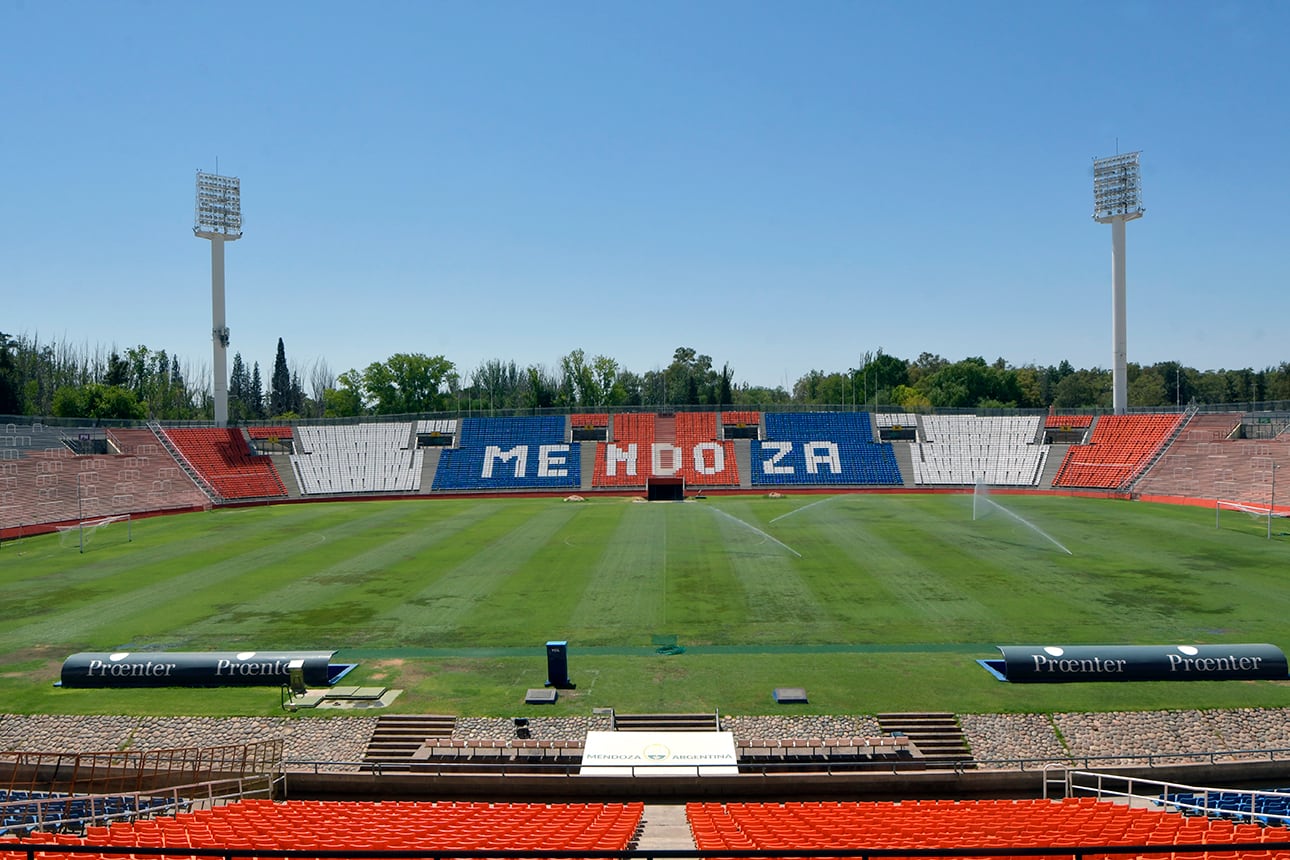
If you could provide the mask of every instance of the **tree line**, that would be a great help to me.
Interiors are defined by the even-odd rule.
[[[1011,365],[1001,357],[990,363],[980,356],[951,361],[928,351],[908,360],[877,349],[859,354],[855,366],[842,370],[810,370],[788,390],[737,381],[732,367],[690,347],[676,347],[668,365],[639,373],[624,367],[614,358],[573,349],[553,367],[497,358],[464,372],[443,355],[398,352],[384,360],[335,374],[323,359],[305,369],[288,363],[284,341],[279,337],[271,373],[266,381],[258,363],[234,354],[228,383],[231,422],[415,414],[550,410],[599,411],[639,408],[657,411],[686,407],[743,408],[808,406],[921,411],[931,409],[1111,409],[1112,371],[1100,368],[1076,369],[1067,360],[1053,366]],[[0,415],[61,418],[210,421],[214,412],[209,369],[189,366],[164,349],[83,347],[0,333]],[[1290,361],[1260,370],[1199,370],[1174,362],[1128,366],[1128,402],[1132,408],[1172,408],[1188,405],[1245,404],[1290,401]]]

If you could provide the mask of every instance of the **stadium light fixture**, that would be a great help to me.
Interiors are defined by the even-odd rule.
[[[1108,223],[1112,225],[1113,335],[1113,410],[1115,414],[1124,414],[1127,410],[1127,372],[1125,224],[1142,216],[1139,151],[1093,160],[1094,184],[1094,219],[1099,223]]]
[[[196,200],[193,232],[196,237],[211,240],[212,300],[212,332],[214,375],[214,418],[217,426],[224,427],[228,421],[228,394],[227,351],[230,339],[225,317],[224,243],[240,239],[242,235],[242,221],[239,178],[199,171],[196,180]]]

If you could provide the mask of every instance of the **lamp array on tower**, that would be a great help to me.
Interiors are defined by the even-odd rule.
[[[1140,152],[1134,152],[1094,160],[1094,219],[1100,223],[1108,223],[1115,218],[1131,220],[1141,217],[1144,211],[1141,205],[1141,190],[1139,160]]]
[[[1094,160],[1094,218],[1097,222],[1112,224],[1113,350],[1112,370],[1113,392],[1113,410],[1115,414],[1124,414],[1127,410],[1127,372],[1125,223],[1142,216],[1139,158],[1139,151]]]
[[[240,203],[240,178],[229,177],[197,171],[194,232],[198,237],[205,238],[219,237],[227,241],[242,237],[242,221]]]
[[[240,199],[240,179],[231,177],[197,171],[194,235],[211,241],[212,281],[212,332],[214,375],[213,395],[215,425],[221,427],[228,426],[228,392],[227,351],[231,336],[225,321],[224,271],[224,242],[238,240],[242,235],[242,221]]]

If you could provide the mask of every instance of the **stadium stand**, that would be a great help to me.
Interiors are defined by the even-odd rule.
[[[1093,426],[1089,444],[1071,445],[1053,481],[1053,487],[1072,487],[1116,489],[1126,486],[1150,464],[1151,458],[1165,446],[1184,420],[1184,416],[1177,414],[1124,414],[1100,416]]]
[[[1045,418],[1045,429],[1059,429],[1068,428],[1073,429],[1090,427],[1093,422],[1094,415],[1088,414],[1060,414],[1050,413]]]
[[[873,414],[874,425],[880,428],[899,427],[912,427],[917,425],[918,421],[918,415],[914,413],[886,413],[881,412]]]
[[[160,431],[187,465],[220,497],[227,500],[285,497],[288,492],[268,457],[256,457],[251,454],[242,431],[231,428],[162,428]]]
[[[581,483],[581,463],[579,443],[566,441],[566,419],[561,416],[539,417],[468,418],[461,421],[457,447],[444,449],[434,477],[433,489],[438,491],[579,488]]]
[[[70,794],[63,792],[33,791],[0,788],[0,834],[37,830],[50,831],[76,825],[88,820],[127,819],[168,808],[170,803],[164,798],[135,795],[102,795],[91,797]]]
[[[740,481],[733,442],[721,440],[716,412],[658,414],[651,413],[625,413],[614,416],[612,424],[612,441],[597,443],[593,486],[599,488],[624,487],[644,487],[650,478],[683,478],[686,484],[701,487],[738,486]]]
[[[760,413],[756,411],[726,411],[721,413],[721,422],[724,425],[747,426],[759,425],[761,421]]]
[[[289,426],[257,426],[247,427],[247,434],[250,439],[255,440],[289,439],[293,438],[293,429]]]
[[[609,417],[608,413],[578,413],[570,415],[569,421],[571,426],[577,428],[598,428],[607,427],[609,423]]]
[[[88,827],[83,836],[32,833],[15,844],[59,841],[71,845],[110,845],[114,847],[195,848],[227,848],[236,846],[274,850],[334,849],[357,850],[540,850],[563,851],[594,850],[617,851],[632,847],[641,826],[642,802],[495,803],[487,801],[385,801],[381,802],[244,799],[230,804],[159,817]]]
[[[752,485],[757,486],[798,485],[899,485],[903,481],[890,443],[876,443],[869,413],[767,413],[764,417],[764,440],[752,440]]]
[[[1143,495],[1210,499],[1265,506],[1274,502],[1272,482],[1273,470],[1290,466],[1290,446],[1286,440],[1238,438],[1243,416],[1239,413],[1204,413],[1191,417],[1168,448],[1133,485],[1134,491]]]
[[[1047,447],[1037,442],[1040,425],[1039,417],[1012,416],[928,415],[923,417],[919,440],[910,443],[914,482],[920,485],[970,485],[980,482],[993,486],[1037,486],[1047,457]]]
[[[1250,841],[1282,841],[1290,837],[1286,827],[1265,827],[1242,831],[1232,821],[1185,815],[1156,808],[1137,807],[1082,796],[1055,801],[1044,799],[998,800],[917,800],[896,802],[829,802],[737,803],[689,802],[686,811],[697,848],[710,851],[812,849],[889,850],[902,848],[945,849],[960,847],[997,848],[1004,857],[1023,847],[1159,844],[1163,853],[1172,844],[1229,844]]]
[[[405,422],[326,426],[300,426],[296,435],[297,452],[289,458],[303,495],[368,493],[373,492],[417,492],[420,488],[423,454],[419,448],[412,447],[413,424]]]
[[[209,506],[210,501],[149,430],[79,428],[17,427],[10,425],[0,437],[9,444],[0,443],[0,528],[37,524],[99,519],[133,512],[188,509]],[[93,433],[105,454],[76,454],[68,444]]]

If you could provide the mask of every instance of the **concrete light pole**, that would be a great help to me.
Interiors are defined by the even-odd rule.
[[[1094,160],[1094,218],[1097,222],[1112,224],[1113,348],[1113,410],[1115,414],[1124,414],[1127,410],[1127,368],[1125,222],[1142,217],[1144,211],[1140,199],[1140,185],[1139,152]]]

